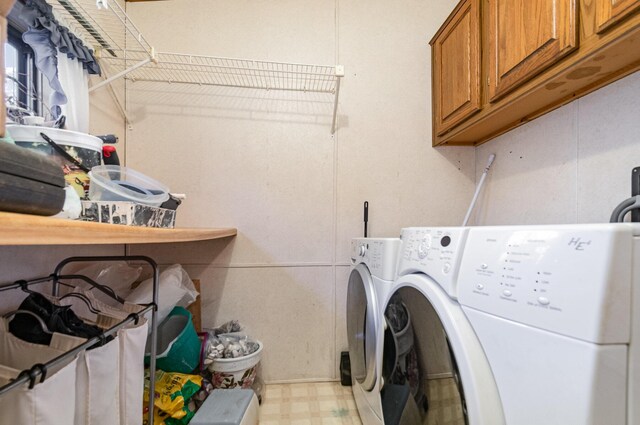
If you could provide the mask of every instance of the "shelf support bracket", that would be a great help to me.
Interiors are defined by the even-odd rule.
[[[332,136],[335,133],[337,121],[337,115],[338,103],[340,87],[341,80],[344,75],[344,66],[338,65],[335,68],[336,84],[334,96],[333,116],[332,123],[331,132]]]
[[[132,128],[132,122],[128,113],[127,112],[125,107],[116,93],[111,83],[109,83],[108,88],[109,91],[122,116],[124,119],[128,129],[131,130]]]
[[[118,79],[123,77],[133,71],[139,68],[148,64],[153,61],[153,57],[149,57],[131,67],[124,70],[112,76],[107,78],[99,83],[96,84],[89,88],[90,93]]]
[[[124,104],[120,99],[115,90],[113,86],[113,78],[109,78],[107,73],[103,68],[102,73],[105,75],[106,79],[105,81],[109,80],[107,83],[109,92],[121,115],[124,119],[126,125],[128,129],[132,129],[132,122]],[[91,90],[88,91],[91,92]]]

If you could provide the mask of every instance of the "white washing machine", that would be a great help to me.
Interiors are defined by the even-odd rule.
[[[490,366],[479,339],[456,299],[457,280],[469,228],[453,228],[406,228],[401,231],[402,247],[399,260],[398,279],[382,301],[388,326],[384,336],[383,365],[383,384],[380,393],[385,425],[451,424],[456,425],[505,425],[500,397]]]
[[[380,302],[391,287],[396,276],[398,254],[401,243],[399,238],[358,238],[351,241],[351,262],[353,266],[349,277],[347,297],[347,328],[353,393],[363,424],[382,424],[382,408],[380,396],[381,381],[382,347],[384,331],[384,319]]]
[[[517,425],[634,425],[640,423],[640,347],[633,344],[640,336],[640,226],[629,224],[597,224],[589,225],[481,227],[469,228],[403,228],[397,280],[380,304],[385,306],[386,320],[390,325],[385,334],[380,392],[384,425],[406,424]]]

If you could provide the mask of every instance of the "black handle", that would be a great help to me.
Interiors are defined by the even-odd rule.
[[[70,155],[60,146],[50,138],[46,134],[41,132],[40,135],[47,143],[51,145],[54,150],[55,150],[67,160],[75,165],[83,171],[87,173],[91,170],[82,164],[75,158]]]
[[[105,165],[114,165],[119,166],[120,162],[119,157],[116,151],[112,151],[107,157],[106,154],[103,158],[103,161]]]
[[[632,186],[631,195],[632,197],[640,195],[640,167],[636,167],[632,169],[632,182],[631,180]],[[635,209],[631,211],[631,222],[640,222],[640,210]]]
[[[102,152],[103,156],[103,161],[105,165],[115,165],[119,166],[120,162],[118,154],[114,146],[110,145],[108,146],[103,146]]]
[[[369,205],[368,201],[365,201],[364,204],[364,237],[366,238],[368,235],[368,211]]]
[[[108,135],[95,136],[97,137],[103,141],[103,143],[108,144],[115,144],[118,142],[118,138],[117,136],[112,134],[108,134]]]

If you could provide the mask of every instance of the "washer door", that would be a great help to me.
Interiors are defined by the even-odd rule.
[[[504,415],[495,380],[481,345],[460,305],[448,296],[440,286],[426,275],[413,274],[400,277],[396,282],[392,293],[386,303],[385,316],[389,328],[385,335],[383,359],[383,377],[385,384],[381,393],[385,425],[416,425],[426,423],[445,423],[453,425],[504,425]]]
[[[359,264],[351,272],[349,279],[347,297],[347,329],[352,378],[359,383],[364,390],[369,391],[373,389],[377,378],[376,367],[376,338],[378,326],[378,319],[376,299],[372,278],[366,266]]]

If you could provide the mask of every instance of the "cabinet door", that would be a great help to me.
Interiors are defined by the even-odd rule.
[[[600,33],[606,30],[640,8],[640,0],[597,0],[596,17],[597,31]]]
[[[438,32],[432,41],[433,101],[435,131],[439,135],[444,133],[480,109],[480,83],[479,0],[467,0],[461,2],[442,28]]]
[[[517,87],[553,64],[576,48],[578,44],[577,35],[575,0],[487,0],[489,5],[489,98],[493,101]]]

